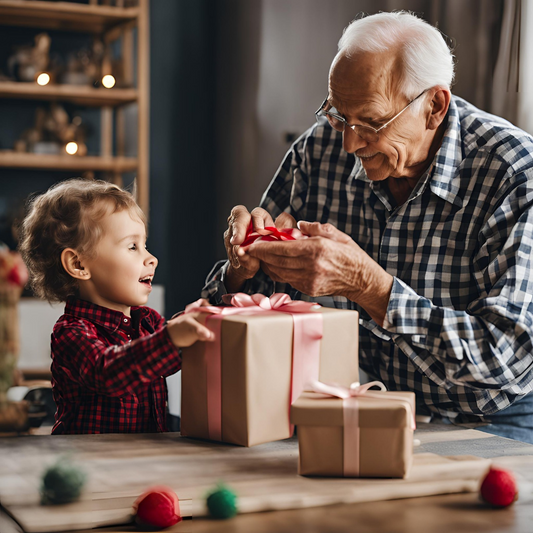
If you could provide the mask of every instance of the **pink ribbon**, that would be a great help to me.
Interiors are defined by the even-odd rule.
[[[359,477],[360,473],[360,436],[359,413],[359,403],[358,398],[362,397],[367,398],[372,398],[406,402],[411,412],[411,429],[416,429],[415,416],[410,404],[405,398],[391,393],[384,395],[370,391],[369,389],[374,386],[378,386],[381,392],[387,391],[386,386],[382,382],[374,381],[362,385],[358,382],[354,382],[348,387],[336,384],[329,384],[316,381],[307,384],[306,390],[322,394],[328,397],[337,397],[343,399],[343,421],[344,425],[343,436],[343,473],[345,477]]]
[[[206,325],[215,335],[215,341],[205,343],[205,355],[207,379],[207,402],[209,439],[218,441],[222,441],[222,410],[221,399],[222,395],[221,372],[221,324],[224,317],[238,314],[251,315],[277,312],[290,313],[293,320],[293,342],[290,401],[287,415],[290,416],[290,406],[300,395],[308,382],[317,380],[319,375],[320,345],[323,330],[322,314],[311,312],[320,309],[320,305],[312,302],[294,301],[286,294],[276,293],[269,297],[259,294],[249,295],[242,293],[223,296],[224,303],[229,303],[231,307],[202,306],[197,302],[187,306],[184,312],[203,312],[210,315],[206,321]],[[291,436],[293,431],[293,425],[289,422]]]

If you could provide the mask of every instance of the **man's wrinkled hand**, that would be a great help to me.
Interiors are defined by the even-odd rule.
[[[296,289],[310,296],[341,295],[362,305],[378,323],[382,323],[385,315],[393,279],[389,274],[370,257],[347,235],[330,224],[299,222],[298,227],[309,239],[281,242],[256,242],[247,249],[247,254],[261,261],[262,269],[275,281],[288,283]]]
[[[274,222],[267,211],[258,207],[250,212],[243,206],[236,206],[232,210],[228,220],[228,228],[224,234],[224,241],[228,258],[230,264],[226,276],[226,289],[230,292],[237,292],[247,279],[253,278],[261,267],[259,260],[249,255],[240,247],[244,241],[251,221],[253,231],[264,235],[268,234],[266,226],[275,226],[279,229],[296,227],[296,222],[293,217],[286,213],[282,213]]]

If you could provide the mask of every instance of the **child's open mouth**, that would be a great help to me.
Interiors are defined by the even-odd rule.
[[[147,276],[145,277],[140,279],[139,282],[142,283],[146,284],[151,287],[152,283],[153,276]]]

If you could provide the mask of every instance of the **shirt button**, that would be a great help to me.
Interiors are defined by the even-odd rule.
[[[128,319],[126,318],[124,318],[124,322],[127,323],[128,321]]]

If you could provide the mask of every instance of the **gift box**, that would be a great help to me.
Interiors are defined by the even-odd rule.
[[[261,302],[261,308],[241,309],[225,308],[217,315],[207,314],[206,325],[215,332],[217,342],[198,342],[182,351],[182,380],[181,435],[247,446],[289,438],[294,431],[290,423],[290,405],[300,394],[309,378],[333,381],[348,385],[358,378],[358,312],[320,308],[307,302],[293,302],[287,306],[307,304],[307,312],[280,311],[268,308],[276,295],[266,302],[253,296],[257,302]]]
[[[291,422],[297,426],[299,446],[299,464],[298,473],[302,475],[319,476],[350,477],[407,478],[412,460],[414,420],[415,414],[415,394],[410,392],[369,391],[365,385],[362,391],[356,386],[338,395],[319,392],[305,391],[291,407]],[[323,390],[319,387],[315,390]]]

